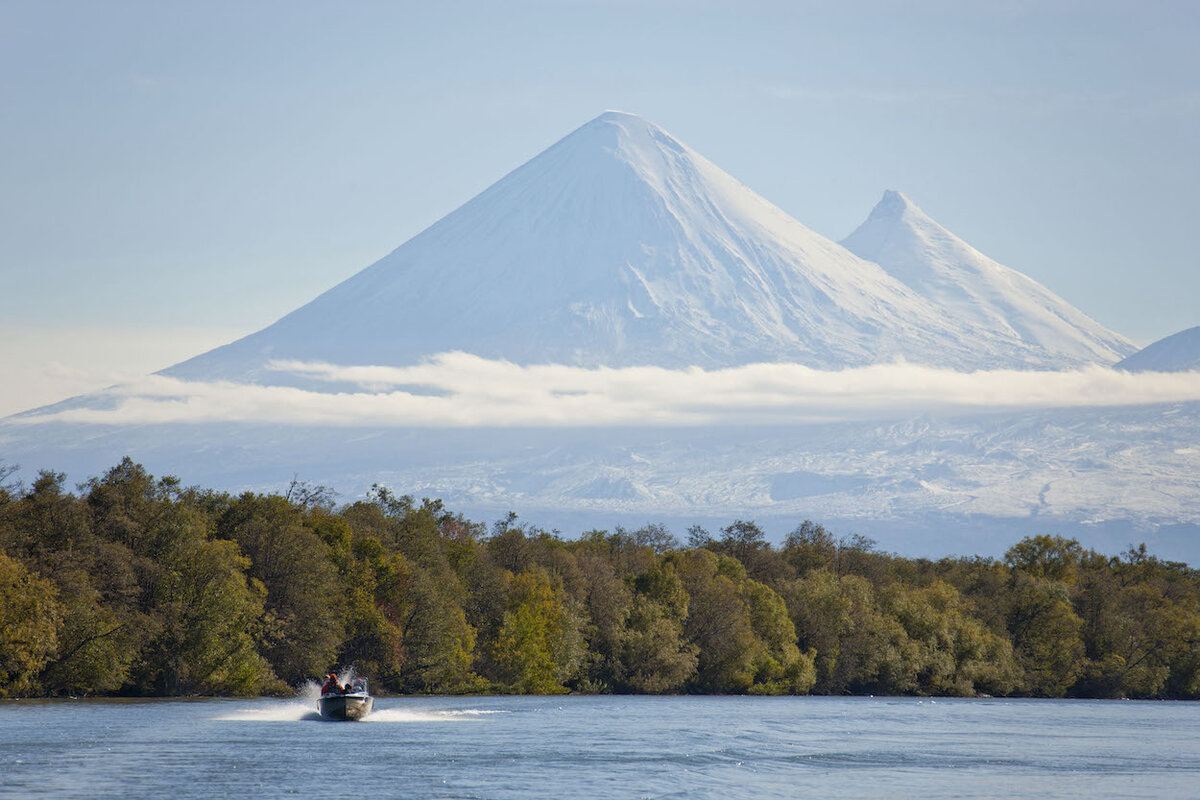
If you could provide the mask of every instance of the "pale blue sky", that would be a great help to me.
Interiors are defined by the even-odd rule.
[[[1192,241],[1200,208],[1200,2],[1137,2],[611,2],[510,0],[504,3],[72,2],[0,0],[0,368],[14,378],[0,394],[0,413],[52,400],[123,375],[159,368],[269,323],[372,262],[574,128],[611,107],[652,119],[811,228],[838,240],[856,227],[887,187],[902,190],[938,220],[990,256],[1037,279],[1107,326],[1143,343],[1200,323],[1200,264]]]

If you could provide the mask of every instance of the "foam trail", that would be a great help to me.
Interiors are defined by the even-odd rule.
[[[289,722],[321,719],[316,707],[316,703],[296,698],[285,701],[271,701],[271,705],[259,705],[252,707],[242,708],[233,713],[215,718],[222,721],[277,722]]]
[[[316,708],[315,698],[311,700],[296,698],[285,701],[267,701],[269,705],[264,704],[238,709],[234,712],[215,718],[222,721],[269,722],[323,721]],[[445,711],[401,708],[380,708],[376,706],[375,710],[364,718],[364,722],[395,723],[447,723],[481,721],[488,715],[509,712],[498,710],[463,709]]]
[[[309,680],[297,688],[296,696],[287,700],[265,700],[253,706],[238,709],[234,712],[215,718],[224,721],[277,722],[312,721],[324,721],[317,709],[317,703],[321,693],[320,683]],[[377,699],[375,708],[363,721],[390,723],[431,723],[475,721],[488,715],[510,713],[502,709],[476,709],[472,708],[441,710],[435,710],[400,707],[380,708]],[[338,680],[345,685],[356,677],[353,667],[347,667],[337,674]]]
[[[474,721],[483,715],[497,713],[508,713],[503,711],[490,711],[470,709],[441,711],[403,708],[387,708],[381,709],[377,708],[364,720],[370,722],[412,723],[425,722],[453,722]]]
[[[264,704],[251,707],[238,709],[236,713],[218,717],[217,720],[228,721],[280,722],[321,719],[316,705],[320,694],[320,685],[310,680],[299,686],[296,697],[283,701],[264,701]]]

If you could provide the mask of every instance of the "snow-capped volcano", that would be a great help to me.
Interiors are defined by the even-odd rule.
[[[174,377],[266,381],[279,379],[262,371],[268,361],[289,359],[347,364],[404,365],[437,353],[457,350],[522,363],[723,367],[760,361],[795,362],[826,369],[905,360],[961,368],[1072,364],[1083,360],[1116,361],[1121,341],[1075,311],[1083,330],[1038,338],[1021,339],[1031,324],[991,319],[997,302],[980,310],[958,311],[992,298],[933,295],[806,228],[655,125],[628,113],[608,112],[587,123],[385,257],[264,330],[167,370]],[[1014,282],[1006,297],[1017,298],[1023,289],[1040,290],[1038,284],[1008,271]],[[1091,337],[1113,342],[1111,348],[1090,345]],[[946,314],[941,301],[953,300],[956,313]],[[1046,305],[1040,293],[1024,305]]]
[[[1091,363],[1112,364],[1135,349],[1127,339],[1108,330],[1029,277],[988,258],[937,223],[900,192],[888,190],[864,223],[841,243],[852,252],[883,267],[889,275],[940,308],[950,319],[983,332],[989,344],[1026,367],[1061,367]]]

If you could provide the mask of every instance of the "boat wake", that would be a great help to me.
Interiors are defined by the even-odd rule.
[[[263,722],[285,722],[318,720],[322,719],[316,708],[315,702],[289,700],[289,701],[273,703],[268,706],[258,705],[253,707],[237,709],[234,713],[215,717],[220,721]]]
[[[217,717],[220,721],[269,722],[324,721],[317,709],[317,702],[321,695],[321,686],[314,681],[309,681],[299,687],[296,697],[285,700],[263,701],[249,707],[239,708],[233,713]],[[380,707],[377,698],[374,710],[360,721],[367,722],[390,723],[432,723],[473,721],[494,714],[508,714],[508,710],[471,708],[455,709],[437,709],[401,707]],[[338,679],[347,683],[353,676],[352,671],[346,670]],[[385,702],[406,703],[403,699],[393,699]]]
[[[484,715],[504,713],[509,712],[497,710],[466,709],[456,710],[426,710],[399,708],[377,709],[363,720],[369,722],[399,722],[403,723],[420,722],[454,722],[473,721]]]
[[[316,697],[302,696],[284,701],[264,701],[247,707],[239,708],[231,713],[216,717],[220,721],[252,722],[259,723],[309,721],[324,721],[316,707]],[[442,710],[393,707],[380,708],[377,700],[375,710],[363,718],[361,722],[392,723],[445,723],[478,721],[490,715],[511,713],[505,710],[467,708]]]

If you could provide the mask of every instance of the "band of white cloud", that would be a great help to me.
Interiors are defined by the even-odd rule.
[[[50,421],[101,424],[153,424],[203,422],[245,422],[308,425],[375,426],[558,426],[772,424],[880,417],[935,411],[1140,405],[1200,400],[1200,373],[1131,373],[1097,366],[1063,372],[996,370],[967,373],[902,363],[824,372],[797,364],[762,363],[717,370],[645,367],[587,368],[559,365],[520,365],[458,352],[437,355],[425,363],[408,367],[352,366],[286,361],[270,365],[291,386],[187,381],[158,375],[105,390],[99,403],[83,403],[21,418],[26,424]]]

